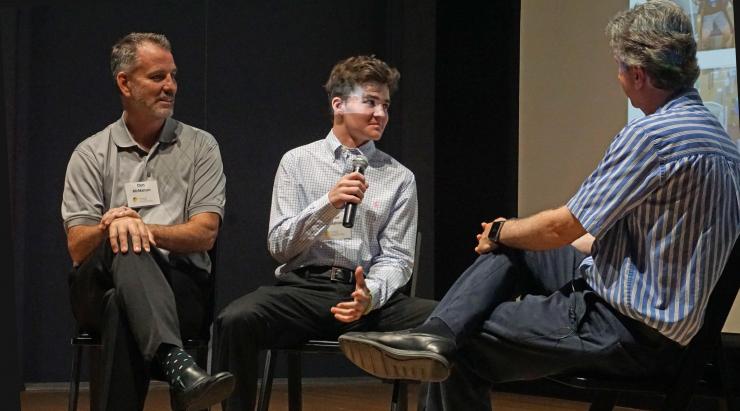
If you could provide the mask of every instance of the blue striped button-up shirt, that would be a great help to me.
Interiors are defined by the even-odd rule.
[[[280,162],[274,182],[268,237],[268,247],[272,256],[282,264],[276,270],[276,277],[280,278],[287,273],[301,267],[311,265],[329,265],[352,269],[361,264],[366,274],[366,284],[372,295],[372,309],[382,306],[396,290],[406,284],[412,272],[417,224],[417,198],[414,174],[390,156],[376,148],[371,140],[358,149],[349,149],[342,146],[332,131],[326,138],[288,151]],[[369,187],[357,209],[350,239],[326,236],[332,220],[344,211],[334,208],[328,198],[328,193],[345,173],[350,172],[352,159],[359,154],[366,156],[369,164],[364,173]]]
[[[690,89],[671,100],[652,114],[629,123],[615,138],[595,171],[590,175],[567,205],[586,230],[596,237],[591,257],[585,260],[581,268],[588,283],[597,293],[620,312],[653,327],[667,337],[683,345],[688,343],[701,326],[706,305],[740,230],[740,157],[736,147],[716,119],[705,107],[695,89]]]

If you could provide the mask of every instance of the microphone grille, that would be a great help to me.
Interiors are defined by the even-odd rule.
[[[364,170],[368,165],[368,158],[363,155],[359,155],[355,157],[354,157],[352,161],[352,166],[354,167],[358,167]]]

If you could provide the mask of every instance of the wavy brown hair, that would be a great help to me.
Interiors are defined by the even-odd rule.
[[[699,75],[699,68],[696,57],[696,45],[690,20],[681,7],[669,0],[653,0],[619,13],[613,17],[606,27],[606,33],[615,57],[622,63],[628,66],[639,66],[645,69],[655,87],[666,90],[676,90],[693,86]]]
[[[327,81],[324,86],[330,102],[335,96],[344,99],[349,96],[356,86],[370,82],[374,82],[388,86],[390,94],[396,91],[400,77],[399,71],[373,55],[361,55],[348,58],[337,63],[333,68]]]

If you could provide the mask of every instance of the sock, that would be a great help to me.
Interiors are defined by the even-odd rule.
[[[439,318],[435,317],[432,317],[425,322],[419,326],[413,329],[412,332],[423,333],[431,334],[447,338],[454,340],[455,336],[453,332],[446,323]]]
[[[195,360],[183,349],[179,347],[167,344],[162,344],[158,350],[157,357],[158,358],[163,371],[170,385],[172,385],[179,380],[183,370],[195,364]]]

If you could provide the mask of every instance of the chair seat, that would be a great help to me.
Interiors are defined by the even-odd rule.
[[[101,344],[99,336],[90,334],[85,332],[81,332],[70,339],[70,344],[74,346],[100,346]]]
[[[545,377],[546,379],[572,388],[600,391],[625,392],[653,394],[659,394],[663,395],[670,390],[674,377],[664,376],[657,376],[643,379],[613,376],[593,375],[588,376],[565,374]],[[693,395],[700,397],[713,397],[717,398],[723,395],[723,382],[720,375],[721,369],[711,362],[704,365],[701,371],[702,376],[697,377],[696,384],[693,388]]]
[[[293,348],[281,348],[281,350],[286,351],[299,351],[303,353],[333,353],[341,351],[338,341],[326,340],[310,340],[300,346]]]
[[[100,336],[85,332],[81,332],[70,339],[70,344],[74,346],[101,346]],[[185,349],[194,349],[203,347],[209,345],[209,340],[204,338],[192,338],[184,341],[183,344]]]
[[[601,376],[588,376],[590,377],[571,375],[558,375],[554,376],[548,376],[547,379],[569,387],[583,389],[606,391],[631,392],[663,392],[668,388],[667,379],[658,378],[648,379],[621,378],[612,376],[607,377]]]

